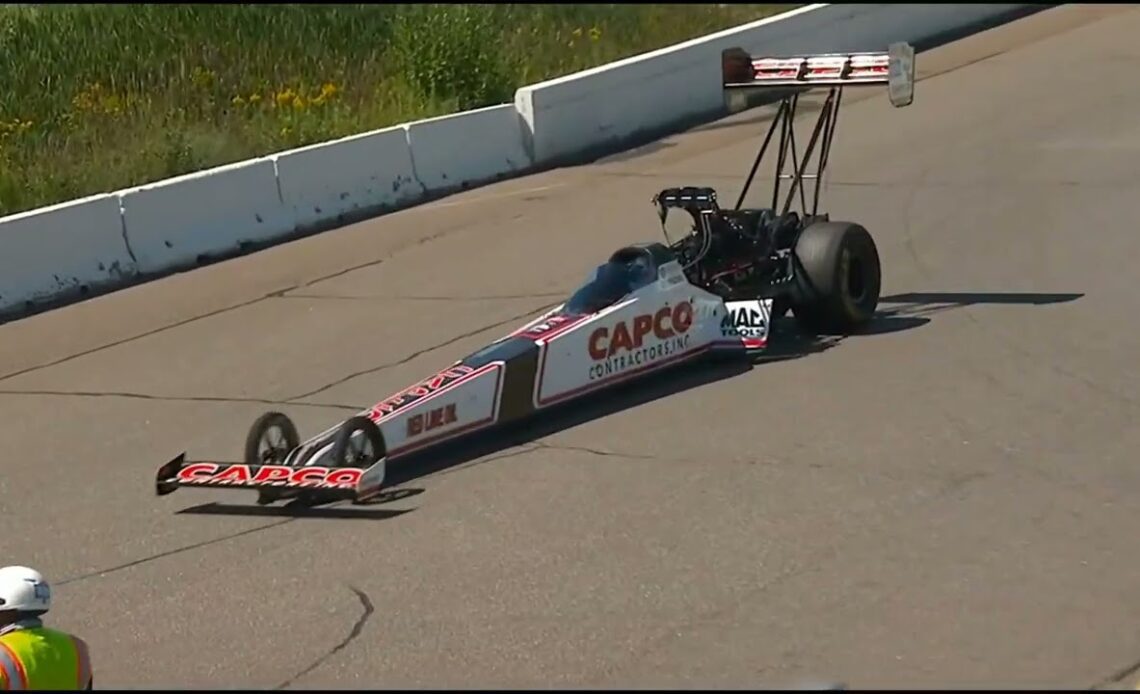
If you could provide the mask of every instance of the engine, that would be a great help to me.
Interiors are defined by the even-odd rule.
[[[690,281],[726,297],[738,292],[754,293],[759,286],[779,281],[786,265],[778,251],[790,248],[800,227],[800,217],[793,211],[781,217],[769,209],[749,209],[727,210],[719,208],[713,188],[667,188],[655,197],[663,224],[669,208],[679,208],[689,213],[693,223],[690,233],[672,245],[672,249],[679,257]]]

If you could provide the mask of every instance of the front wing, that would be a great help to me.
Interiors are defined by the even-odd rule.
[[[172,493],[181,487],[206,487],[236,489],[268,489],[291,492],[314,492],[325,498],[363,500],[379,492],[385,476],[386,460],[381,460],[369,468],[308,466],[298,467],[275,465],[249,465],[240,463],[186,460],[184,453],[160,467],[156,474],[155,487],[158,496]]]

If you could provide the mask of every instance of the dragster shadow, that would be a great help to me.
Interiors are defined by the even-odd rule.
[[[832,340],[812,338],[780,339],[781,345],[758,357],[751,359],[737,355],[709,356],[697,362],[672,366],[642,380],[635,379],[615,386],[590,398],[559,405],[522,420],[491,431],[478,433],[464,439],[443,444],[439,447],[398,460],[389,468],[387,484],[398,485],[484,458],[492,460],[502,457],[503,451],[520,447],[565,430],[667,397],[741,375],[766,362],[799,358],[827,350],[838,343]],[[504,454],[515,455],[524,453],[520,451]]]
[[[1084,297],[1084,293],[988,292],[909,292],[880,297],[880,305],[879,316],[886,318],[919,318],[946,311],[973,306],[990,305],[1025,305],[1040,306],[1071,302]]]
[[[954,307],[991,304],[1022,305],[1044,305],[1070,302],[1084,297],[1084,293],[1046,293],[1024,292],[909,292],[880,297],[880,303],[927,305],[949,305]]]
[[[396,461],[388,471],[388,484],[399,485],[483,458],[494,459],[496,455],[568,429],[689,390],[737,376],[751,370],[754,365],[747,359],[711,359],[669,367],[644,380],[625,382],[585,400],[558,405],[497,429],[476,434]]]
[[[849,336],[832,338],[834,344],[850,339],[901,332],[925,325],[931,321],[930,315],[971,306],[988,305],[1027,305],[1040,306],[1074,301],[1083,297],[1083,293],[952,292],[910,292],[880,296],[879,308],[870,324],[858,332]],[[782,339],[793,345],[797,339],[794,334]],[[773,332],[780,329],[774,320]],[[785,326],[790,322],[784,319]]]
[[[282,506],[254,506],[242,504],[210,503],[198,505],[177,511],[174,515],[215,515],[236,517],[317,518],[321,519],[364,520],[383,520],[409,513],[413,509],[359,509],[333,506],[311,505],[296,500]],[[423,490],[414,490],[418,493]]]
[[[213,502],[186,508],[176,512],[175,515],[214,515],[244,517],[312,518],[329,519],[383,520],[400,516],[414,509],[364,509],[339,506],[342,502],[335,502],[328,504],[315,504],[302,499],[294,499],[281,506],[253,506],[246,504],[232,504]],[[423,489],[414,488],[386,489],[367,504],[371,506],[402,500],[423,493]]]

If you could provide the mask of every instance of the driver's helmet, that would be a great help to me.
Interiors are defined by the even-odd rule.
[[[656,279],[654,271],[653,263],[647,255],[638,255],[629,262],[627,268],[627,275],[630,289],[636,289],[650,283]]]

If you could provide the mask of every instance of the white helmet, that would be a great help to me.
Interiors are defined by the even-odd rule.
[[[44,613],[51,609],[51,587],[39,572],[23,566],[10,566],[0,568],[0,612],[9,611]]]

